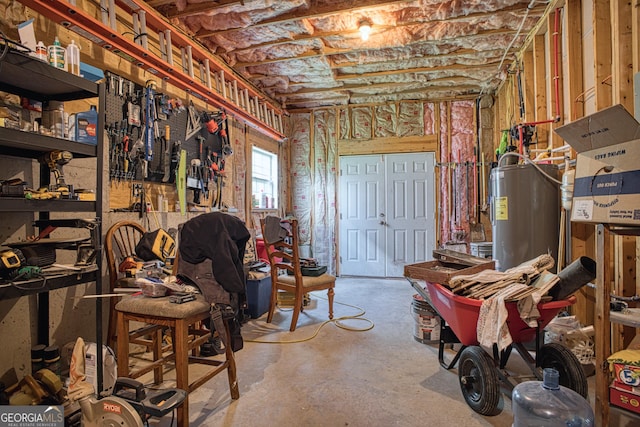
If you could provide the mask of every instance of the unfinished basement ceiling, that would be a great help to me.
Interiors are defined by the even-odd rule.
[[[547,1],[493,0],[401,0],[393,1],[371,0],[217,0],[150,0],[146,2],[197,39],[265,93],[289,109],[409,100],[437,100],[473,96],[495,90],[505,76],[506,65],[510,64],[531,30],[544,14]],[[358,31],[359,23],[364,20],[371,22],[371,35],[367,41],[362,40]]]

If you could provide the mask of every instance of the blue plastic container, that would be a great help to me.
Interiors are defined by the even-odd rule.
[[[556,427],[590,427],[595,425],[594,413],[587,400],[576,392],[559,384],[559,376],[558,371],[552,368],[544,368],[543,373],[543,381],[529,381],[518,384],[512,391],[512,409],[514,417],[513,427],[531,427],[535,426]]]
[[[97,130],[98,114],[96,108],[96,106],[92,105],[90,110],[85,112],[76,113],[75,134],[75,141],[85,143],[96,145],[97,143]]]

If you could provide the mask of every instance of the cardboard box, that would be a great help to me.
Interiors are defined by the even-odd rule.
[[[623,408],[636,413],[640,414],[640,396],[635,395],[625,391],[619,390],[613,387],[610,387],[610,403],[615,406]]]
[[[614,362],[613,367],[614,377],[615,381],[628,386],[635,387],[640,387],[640,366],[637,366]]]
[[[620,391],[624,391],[639,397],[640,399],[640,388],[638,387],[634,387],[620,382],[616,380],[615,380],[611,383],[611,387],[615,388]]]
[[[640,225],[640,145],[640,124],[620,105],[616,105],[556,129],[555,132],[566,140],[578,153],[575,178],[571,220],[576,222],[603,223],[625,225]]]

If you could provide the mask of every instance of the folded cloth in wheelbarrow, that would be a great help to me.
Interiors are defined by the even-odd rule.
[[[513,341],[507,324],[508,312],[505,301],[514,295],[528,288],[528,286],[520,283],[515,283],[503,289],[495,294],[490,298],[484,300],[480,308],[476,332],[478,341],[482,345],[486,347],[491,347],[495,343],[500,351],[509,346]],[[542,295],[535,292],[518,301],[518,309],[521,319],[530,326],[535,327],[540,314],[537,307]]]
[[[449,282],[454,291],[474,286],[478,288],[471,292],[467,292],[467,297],[479,299],[486,298],[481,305],[476,330],[478,341],[483,346],[490,347],[495,343],[501,351],[513,342],[507,325],[508,311],[505,304],[507,300],[518,301],[518,310],[522,319],[528,326],[533,327],[537,326],[537,320],[540,315],[537,306],[541,298],[557,280],[543,279],[543,286],[529,286],[531,276],[541,278],[546,274],[552,275],[545,270],[554,266],[554,259],[548,255],[542,255],[534,259],[501,273],[496,271],[488,270],[472,275],[452,277]]]

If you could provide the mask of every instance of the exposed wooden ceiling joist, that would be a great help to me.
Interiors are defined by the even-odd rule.
[[[266,59],[256,62],[249,63],[239,62],[233,65],[236,68],[246,68],[261,65],[288,61],[314,58],[319,57],[326,57],[334,55],[342,55],[359,52],[366,52],[372,50],[376,50],[368,47],[362,47],[346,49],[338,49],[324,46],[321,51],[307,52],[293,57]],[[444,38],[438,41],[432,40],[423,40],[404,45],[403,47],[418,45],[436,44],[441,43],[446,40],[451,41],[456,40],[460,40],[491,35],[508,35],[515,34],[515,30],[490,30],[474,34],[451,38]]]
[[[258,28],[271,25],[276,25],[299,20],[332,16],[337,14],[361,12],[377,8],[383,8],[393,4],[414,2],[416,0],[368,0],[366,1],[358,1],[359,5],[355,7],[338,8],[330,3],[310,9],[299,9],[291,13],[280,15],[274,18],[268,19],[251,24],[251,28]],[[242,27],[237,27],[216,31],[199,31],[195,36],[199,38],[205,38],[214,35],[225,34],[245,29]]]
[[[457,95],[468,97],[475,93],[490,93],[497,89],[511,63],[533,31],[541,28],[539,21],[547,15],[550,7],[557,7],[559,0],[549,3],[545,0],[444,0],[437,2],[429,0],[293,0],[281,3],[270,0],[219,1],[181,0],[179,12],[177,3],[164,0],[149,0],[148,2],[211,50],[243,76],[273,98],[286,100],[287,107],[318,106],[335,102],[389,102],[393,100],[424,99],[439,95],[453,100]],[[365,16],[373,20],[373,32],[368,42],[361,41],[356,29],[344,30]],[[364,95],[368,88],[380,94]]]
[[[244,5],[244,1],[238,0],[219,0],[214,2],[210,1],[199,3],[193,3],[186,6],[183,10],[179,10],[175,5],[175,0],[167,3],[174,5],[166,10],[165,15],[169,18],[178,18],[190,16],[205,13],[211,13],[222,8],[235,5]]]
[[[344,85],[332,88],[308,89],[297,91],[287,95],[297,95],[312,94],[324,92],[349,91],[350,92],[367,89],[383,89],[400,88],[408,86],[415,86],[419,82],[399,82],[389,83],[385,83],[350,85]],[[423,84],[423,87],[428,87],[437,86],[432,83],[456,82],[463,83],[467,83],[476,79],[469,77],[455,76],[453,77],[445,77],[433,79]],[[440,85],[444,87],[451,87],[451,85]],[[478,83],[477,87],[481,87]]]
[[[409,21],[382,26],[378,25],[374,26],[374,31],[378,31],[388,29],[393,29],[445,22],[452,24],[456,22],[462,22],[480,18],[495,19],[495,15],[499,13],[510,13],[519,11],[522,9],[515,6],[509,7],[489,12],[479,12],[443,19],[431,19],[427,21]],[[261,25],[252,25],[250,29],[254,29],[263,25],[276,25],[302,19],[318,18],[318,17],[335,15],[343,12],[338,11],[336,12],[321,14],[312,14],[307,16],[292,18],[274,19],[269,22],[264,21]],[[293,37],[287,41],[291,42],[300,41],[340,35],[345,35],[345,30],[331,32],[320,32],[308,35],[301,35]],[[201,38],[206,38],[215,35],[227,34],[231,32],[241,31],[246,28],[236,28],[232,29],[215,31],[200,31],[196,33],[196,37]],[[529,13],[542,13],[546,8],[539,6],[531,9]],[[280,44],[286,40],[275,40],[272,44]],[[262,43],[260,47],[270,47],[269,42]],[[352,33],[357,34],[357,29],[354,28]],[[344,13],[351,13],[351,10],[345,10]],[[254,45],[250,49],[255,49],[259,47]],[[229,53],[234,50],[228,50]],[[241,51],[246,49],[238,49]]]

